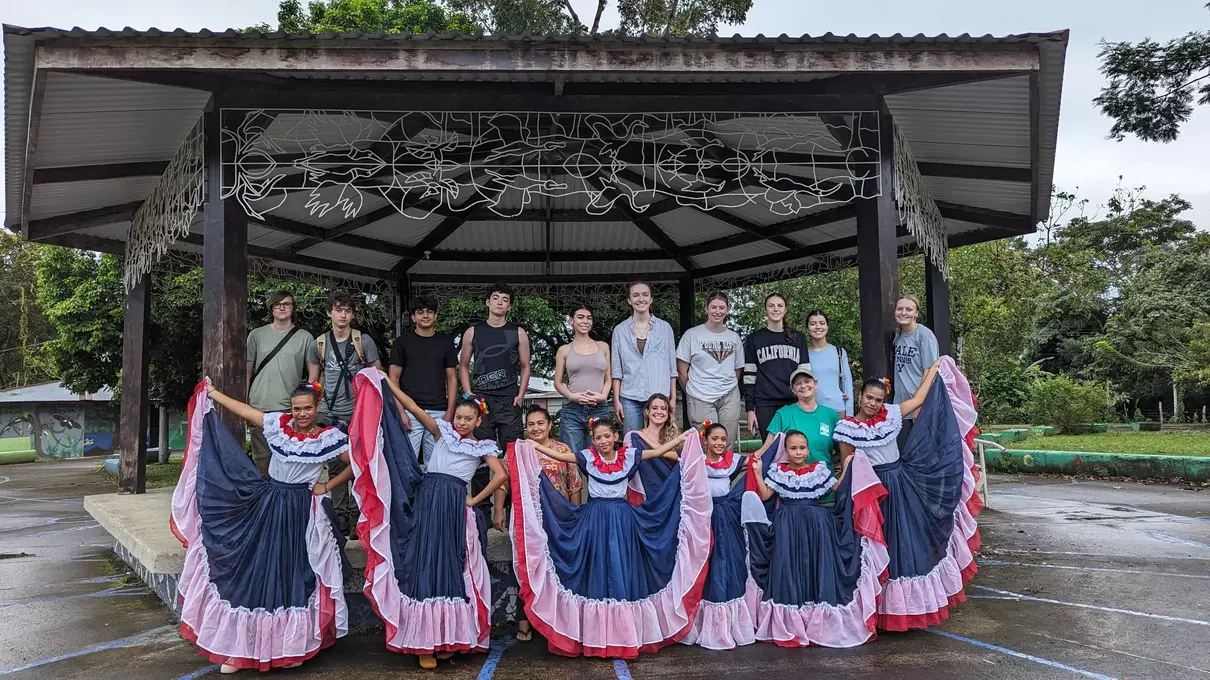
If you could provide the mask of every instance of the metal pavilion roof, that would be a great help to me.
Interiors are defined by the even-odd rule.
[[[6,225],[44,241],[107,250],[121,249],[132,216],[207,105],[216,77],[238,77],[268,88],[302,90],[362,82],[370,89],[446,88],[439,92],[481,92],[484,110],[498,101],[512,102],[537,88],[630,91],[655,100],[661,93],[756,92],[764,96],[805,91],[839,93],[891,72],[905,85],[881,91],[940,209],[952,246],[1028,232],[1049,210],[1067,32],[1003,36],[845,36],[672,38],[266,33],[5,28]],[[592,186],[573,177],[561,178],[575,189],[528,205],[515,193],[502,194],[494,211],[477,210],[449,228],[462,195],[437,210],[428,204],[391,211],[387,197],[369,193],[355,222],[335,211],[317,216],[304,195],[291,194],[249,227],[250,254],[298,269],[335,272],[366,279],[404,274],[433,281],[543,276],[609,280],[638,276],[672,279],[689,272],[721,280],[814,269],[855,255],[856,220],[843,205],[823,203],[787,217],[764,199],[706,210],[636,195],[635,208],[653,207],[650,215],[614,210],[598,216],[584,212]],[[742,134],[728,138],[726,121],[706,124],[728,153],[740,153]],[[307,107],[284,105],[274,124],[283,129]],[[821,120],[812,115],[792,117],[805,134],[818,134]],[[200,218],[178,248],[197,251],[201,237]],[[745,130],[762,135],[765,123],[748,116]],[[383,143],[391,128],[379,124],[381,138],[365,138],[363,146]],[[633,174],[620,191],[642,190],[641,179]],[[410,132],[430,136],[447,133],[430,125]],[[818,179],[824,162],[805,175]],[[788,164],[782,181],[799,172]]]

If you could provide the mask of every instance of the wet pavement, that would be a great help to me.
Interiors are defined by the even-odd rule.
[[[903,634],[886,634],[861,648],[784,650],[763,643],[732,652],[713,652],[679,646],[629,662],[558,658],[547,653],[542,642],[509,646],[507,637],[496,639],[491,653],[458,658],[435,671],[440,677],[512,680],[545,678],[612,679],[732,677],[923,678],[930,680],[1089,678],[1210,678],[1210,487],[1199,492],[1171,486],[997,475],[992,481],[992,507],[979,518],[984,540],[980,573],[967,592],[972,598],[939,628]],[[219,677],[217,670],[180,639],[168,611],[113,555],[111,538],[82,510],[82,496],[112,490],[93,470],[97,460],[0,466],[0,675],[15,680],[38,678],[118,678],[125,680]],[[345,638],[299,669],[272,673],[283,678],[423,678],[435,673],[418,669],[415,659],[386,652],[379,632]]]

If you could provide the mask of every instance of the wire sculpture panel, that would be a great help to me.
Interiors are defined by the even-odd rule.
[[[938,268],[945,279],[949,278],[947,233],[944,220],[935,202],[931,197],[910,146],[900,127],[894,124],[894,197],[899,209],[899,217],[924,251]]]
[[[127,291],[133,288],[168,251],[171,244],[189,233],[191,223],[202,205],[204,194],[204,138],[202,118],[198,118],[147,198],[135,214],[128,229],[125,257],[124,285]]]
[[[483,211],[507,219],[539,205],[538,196],[562,199],[589,214],[600,215],[616,211],[636,219],[654,203],[668,200],[703,210],[755,204],[789,218],[820,204],[836,204],[880,195],[879,149],[861,144],[861,140],[878,140],[878,131],[853,129],[878,124],[878,115],[840,114],[843,124],[825,124],[816,114],[718,113],[561,114],[557,113],[240,110],[225,112],[224,121],[238,120],[224,128],[222,144],[223,198],[235,197],[254,219],[281,208],[292,195],[305,194],[305,211],[313,221],[329,218],[353,219],[384,198],[402,214],[413,218]]]

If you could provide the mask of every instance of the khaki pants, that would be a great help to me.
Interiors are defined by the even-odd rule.
[[[269,479],[269,465],[271,457],[271,453],[262,427],[249,427],[252,453],[251,454],[252,460],[264,478]]]
[[[723,396],[711,401],[701,400],[687,394],[685,398],[691,427],[699,430],[705,420],[721,424],[726,428],[730,442],[737,441],[740,427],[739,420],[741,413],[741,399],[738,385],[729,392]]]

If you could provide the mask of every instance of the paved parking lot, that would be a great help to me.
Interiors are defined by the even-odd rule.
[[[992,479],[992,507],[980,517],[984,540],[980,573],[968,593],[972,599],[936,630],[884,635],[862,648],[786,650],[763,644],[723,653],[678,646],[631,662],[558,658],[547,653],[543,642],[509,646],[507,636],[496,640],[491,654],[460,658],[435,672],[442,677],[512,680],[545,678],[612,679],[732,677],[923,678],[930,680],[1088,678],[1210,678],[1210,489],[1194,491],[1172,486],[1002,476]],[[81,497],[110,490],[93,472],[94,460],[0,466],[0,675],[13,678],[118,678],[125,680],[219,677],[218,671],[178,637],[168,611],[114,557],[108,535],[83,511]],[[285,679],[433,677],[414,660],[385,651],[380,632],[348,637],[301,668],[272,674]]]

